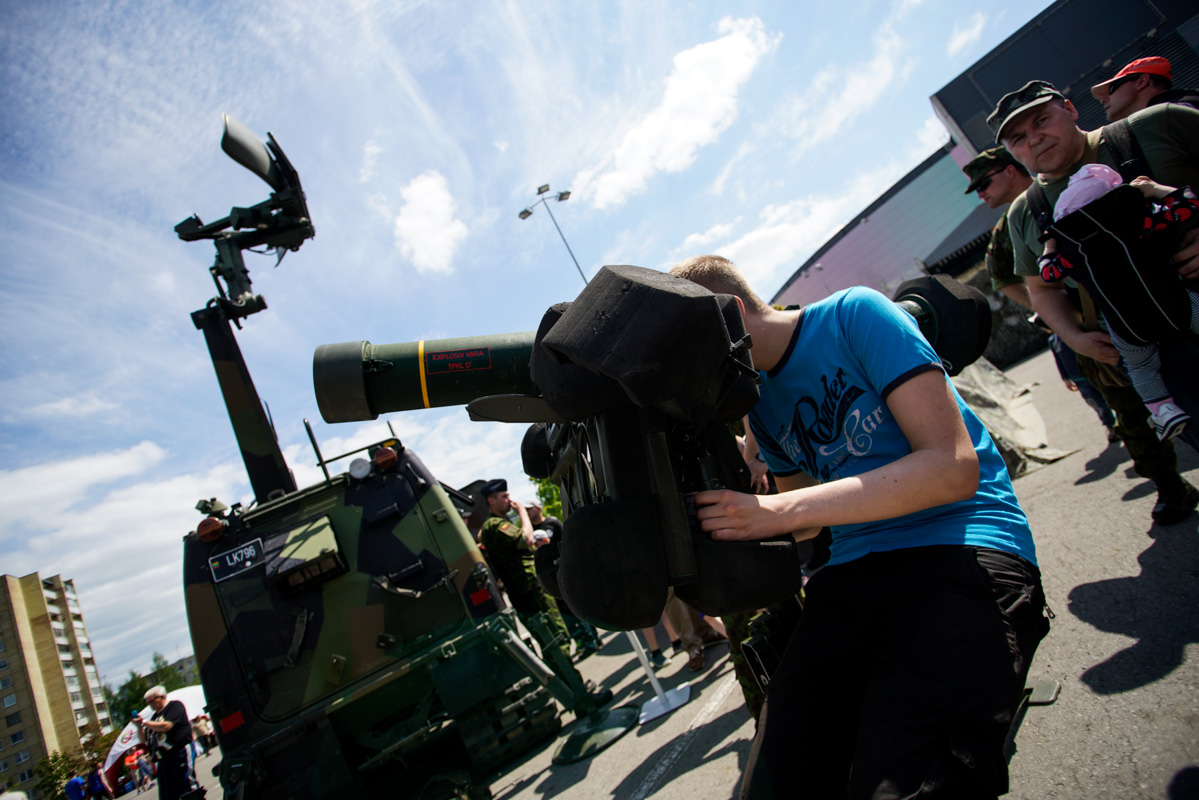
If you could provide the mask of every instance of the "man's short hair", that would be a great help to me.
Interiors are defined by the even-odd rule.
[[[167,691],[163,685],[157,685],[144,692],[143,699],[148,703],[153,699],[160,696],[164,697],[167,695]]]
[[[769,308],[749,286],[744,277],[729,259],[716,255],[704,255],[690,258],[677,263],[669,270],[669,274],[689,280],[717,294],[727,294],[739,297],[748,309],[759,314],[763,313]]]
[[[1170,91],[1173,87],[1173,83],[1171,79],[1155,74],[1149,74],[1148,76],[1151,83],[1157,87],[1162,91]]]

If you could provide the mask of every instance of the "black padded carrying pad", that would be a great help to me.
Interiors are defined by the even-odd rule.
[[[633,266],[604,266],[540,341],[559,362],[569,361],[615,381],[634,404],[663,411],[670,417],[695,424],[712,420],[729,367],[730,334],[726,327],[724,309],[714,294],[692,282],[657,271]]]
[[[795,596],[802,587],[802,570],[797,548],[790,536],[751,542],[723,542],[712,540],[706,533],[692,536],[699,576],[696,582],[675,586],[675,593],[685,603],[703,614],[715,616],[764,608]]]
[[[605,630],[635,630],[656,625],[661,616],[667,597],[668,574],[656,501],[651,496],[629,500],[584,506],[572,512],[564,524],[557,578],[560,589],[575,615]]]
[[[936,318],[937,340],[929,342],[942,360],[949,375],[954,376],[981,357],[989,342],[992,323],[992,312],[986,297],[981,291],[947,276],[938,274],[909,280],[899,285],[892,298],[897,301],[916,294],[931,307]]]
[[[547,405],[562,418],[573,421],[583,421],[605,409],[630,404],[622,389],[612,381],[577,364],[560,361],[542,345],[544,337],[556,324],[571,304],[559,303],[549,308],[545,313],[539,326],[530,358],[530,376],[540,391]]]
[[[525,473],[532,478],[541,479],[548,478],[553,470],[553,457],[549,443],[545,423],[534,423],[527,429],[522,441],[521,448],[522,466]]]

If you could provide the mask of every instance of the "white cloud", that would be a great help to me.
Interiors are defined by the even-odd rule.
[[[37,571],[44,577],[59,574],[75,580],[98,665],[107,681],[119,683],[130,669],[147,670],[150,652],[156,650],[174,658],[191,652],[184,614],[180,561],[182,552],[180,540],[201,518],[194,508],[197,499],[216,495],[229,505],[248,489],[241,463],[225,462],[188,475],[158,476],[154,470],[171,461],[171,455],[154,442],[144,442],[128,449],[2,472],[0,478],[7,490],[0,498],[0,528],[3,532],[4,571],[20,576]]]
[[[165,450],[152,442],[146,441],[124,450],[84,456],[64,461],[52,462],[22,469],[0,471],[0,482],[6,489],[0,496],[0,541],[18,535],[18,526],[28,525],[42,527],[49,520],[58,518],[87,495],[93,487],[134,476],[159,463],[166,457]]]
[[[773,293],[767,288],[777,282],[777,273],[781,267],[794,267],[822,245],[850,219],[878,196],[880,187],[889,186],[911,168],[911,164],[896,160],[868,174],[860,175],[848,183],[840,194],[807,196],[784,204],[767,206],[760,214],[760,224],[731,243],[717,248],[714,252],[734,261],[750,283],[765,298]]]
[[[726,185],[733,174],[734,170],[755,148],[748,142],[742,142],[734,155],[725,166],[712,185],[710,191],[717,196],[721,196],[724,192]]]
[[[947,55],[955,56],[978,41],[988,18],[980,12],[975,12],[966,23],[955,22],[953,30],[946,46]]]
[[[466,224],[455,218],[456,204],[449,191],[446,179],[437,171],[426,171],[414,179],[400,191],[404,204],[395,220],[395,237],[401,252],[412,261],[418,272],[450,273],[453,269],[452,261],[456,251],[468,234]]]
[[[916,134],[917,146],[927,155],[947,143],[950,137],[948,132],[939,118],[931,114],[924,122]]]
[[[82,395],[67,397],[54,401],[42,404],[30,409],[29,413],[34,416],[73,417],[87,416],[117,408],[116,404],[98,397],[94,392],[89,392]]]
[[[722,37],[681,52],[674,57],[674,68],[667,80],[660,105],[639,120],[627,131],[619,145],[596,166],[579,173],[574,182],[577,192],[599,209],[622,205],[630,196],[643,191],[649,179],[658,172],[679,172],[689,167],[695,160],[699,148],[712,143],[736,119],[738,93],[764,55],[776,46],[781,37],[767,35],[760,19],[724,19],[717,25]]]
[[[510,144],[506,141],[494,141],[494,146],[498,151],[498,152],[502,154],[506,152]]]
[[[359,183],[365,183],[371,180],[375,175],[377,160],[379,155],[382,151],[382,147],[373,141],[368,141],[363,148],[363,155],[362,162],[359,173]]]
[[[786,100],[779,111],[775,122],[782,134],[797,140],[796,156],[804,153],[817,145],[834,139],[850,122],[870,109],[909,74],[913,65],[903,57],[908,45],[887,22],[874,36],[870,50],[873,56],[867,61],[846,66],[830,65],[818,71],[804,93]]]
[[[705,246],[730,235],[736,223],[741,220],[739,216],[733,223],[715,225],[702,233],[687,235],[679,249],[683,251],[691,251]]]

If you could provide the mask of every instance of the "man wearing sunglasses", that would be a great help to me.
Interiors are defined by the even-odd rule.
[[[1026,190],[1031,183],[1028,171],[1013,158],[1003,146],[984,150],[961,169],[970,179],[965,194],[975,193],[991,209],[1005,207]],[[986,265],[991,278],[992,288],[1027,309],[1032,310],[1031,300],[1023,279],[1015,274],[1012,245],[1005,215],[998,220],[993,228],[986,255]]]
[[[1135,60],[1124,66],[1113,78],[1091,87],[1091,93],[1103,106],[1108,120],[1112,122],[1123,119],[1150,106],[1166,102],[1179,103],[1199,109],[1199,91],[1186,89],[1173,90],[1171,64],[1166,58],[1154,56]]]

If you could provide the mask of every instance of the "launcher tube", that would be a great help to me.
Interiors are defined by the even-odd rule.
[[[529,376],[529,364],[535,333],[527,332],[377,345],[364,341],[322,345],[317,348],[313,361],[313,377],[318,406],[324,420],[329,423],[377,419],[380,413],[466,404],[480,397],[509,394],[539,396],[540,392]]]

